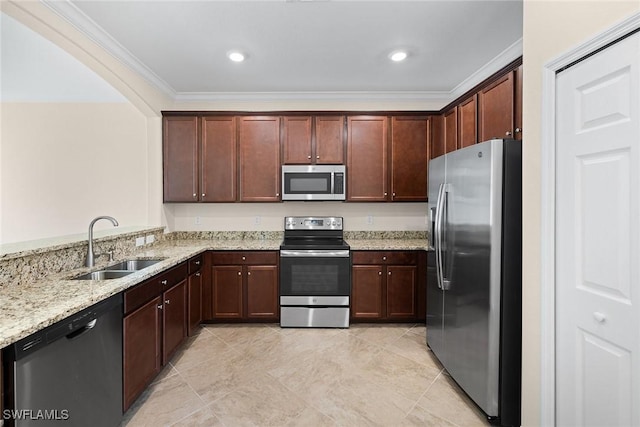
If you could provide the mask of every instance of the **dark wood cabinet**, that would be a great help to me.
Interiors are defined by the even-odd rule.
[[[199,189],[198,146],[199,123],[197,116],[182,116],[170,117],[164,116],[163,121],[163,172],[164,188],[163,201],[168,202],[193,202],[198,200]]]
[[[424,305],[417,299],[427,293],[420,288],[426,288],[426,282],[419,277],[423,269],[419,264],[420,257],[417,251],[353,251],[351,314],[352,320],[409,321],[424,321]]]
[[[123,347],[123,410],[126,411],[168,361],[185,339],[187,334],[187,264],[183,263],[124,292]]]
[[[278,253],[274,251],[231,251],[217,252],[210,253],[212,269],[212,319],[217,320],[232,320],[247,321],[254,320],[277,321],[279,317],[278,270]]]
[[[188,263],[188,267],[189,275],[188,280],[187,303],[187,308],[188,312],[187,316],[188,320],[187,325],[187,335],[190,336],[194,335],[197,330],[198,325],[203,321],[203,309],[202,305],[203,293],[203,281],[202,274],[203,256],[199,255],[192,258]]]
[[[203,202],[234,202],[237,198],[237,150],[236,117],[201,117],[202,132],[200,156],[201,166],[201,180],[199,200]]]
[[[462,148],[476,144],[478,142],[477,135],[477,94],[474,95],[463,101],[458,105],[459,143],[459,148]]]
[[[344,164],[344,116],[292,116],[283,118],[283,135],[282,140],[283,164]]]
[[[514,88],[515,72],[511,71],[496,80],[481,90],[478,95],[479,115],[479,126],[480,140],[485,141],[494,138],[509,138],[513,137],[514,125]]]
[[[413,116],[393,116],[391,123],[391,188],[391,201],[427,201],[428,156],[430,133],[430,122],[427,117]]]
[[[443,117],[444,141],[445,152],[448,153],[454,151],[458,148],[458,110],[457,106],[444,113]]]
[[[369,202],[382,201],[387,201],[388,191],[388,148],[387,137],[388,118],[383,116],[350,116],[347,121],[347,201],[365,201]]]
[[[124,411],[126,411],[156,375],[160,372],[162,365],[162,352],[161,348],[162,338],[162,317],[161,313],[162,301],[161,296],[158,296],[123,318],[123,401]]]
[[[240,191],[239,202],[275,202],[280,201],[280,117],[270,116],[244,116],[239,118],[239,149]]]
[[[521,64],[515,71],[515,88],[514,111],[514,138],[518,140],[522,140],[522,123],[523,83],[523,67]]]
[[[438,157],[446,153],[444,139],[444,115],[440,114],[431,116],[431,129],[430,159]]]

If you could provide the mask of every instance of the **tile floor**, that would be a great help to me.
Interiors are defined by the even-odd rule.
[[[356,324],[347,329],[282,329],[277,325],[240,325],[204,325],[196,336],[190,338],[154,382],[125,415],[123,426],[395,426],[482,426],[488,424],[482,415],[452,381],[425,345],[425,326],[411,324],[391,325]]]

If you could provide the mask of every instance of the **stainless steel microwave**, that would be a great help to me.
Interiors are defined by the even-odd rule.
[[[346,196],[346,170],[344,165],[282,165],[282,200],[345,200]]]

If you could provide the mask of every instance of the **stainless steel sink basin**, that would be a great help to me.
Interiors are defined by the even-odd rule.
[[[108,267],[104,270],[122,270],[137,271],[148,267],[158,263],[163,260],[157,259],[134,259],[130,260],[126,260]]]
[[[74,280],[104,280],[121,278],[133,273],[135,271],[117,270],[101,270],[93,272],[84,274],[80,276],[74,278]]]

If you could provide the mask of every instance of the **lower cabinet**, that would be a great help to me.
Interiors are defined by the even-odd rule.
[[[126,411],[171,357],[187,337],[187,292],[188,276],[187,263],[183,263],[140,284],[124,292],[123,347],[123,410]]]
[[[195,335],[198,325],[203,321],[203,308],[202,304],[203,296],[203,284],[202,271],[203,255],[198,255],[190,260],[188,264],[189,275],[188,280],[187,301],[188,319],[187,332],[189,336]]]
[[[424,308],[427,302],[420,300],[425,298],[426,290],[426,276],[419,251],[353,251],[352,256],[352,279],[351,318],[355,321],[417,321],[424,322]]]
[[[274,251],[231,251],[219,252],[211,252],[211,288],[212,320],[227,320],[247,321],[256,320],[265,321],[278,321],[279,317],[278,266],[278,253]]]

